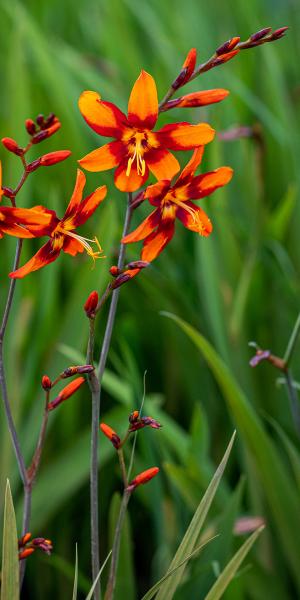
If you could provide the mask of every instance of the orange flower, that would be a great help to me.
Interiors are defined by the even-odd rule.
[[[22,267],[10,274],[10,278],[21,278],[31,272],[41,268],[57,259],[62,250],[70,255],[74,256],[79,252],[86,251],[93,259],[100,258],[102,250],[96,237],[91,240],[74,233],[74,230],[80,225],[84,224],[88,218],[90,218],[98,206],[106,196],[107,190],[105,185],[98,188],[90,195],[82,200],[82,195],[86,179],[82,171],[78,170],[74,191],[64,216],[61,220],[56,217],[55,212],[39,207],[47,213],[51,212],[54,216],[54,223],[45,235],[50,235],[50,240]],[[95,243],[99,249],[95,252],[92,248],[89,242]]]
[[[143,248],[141,256],[142,260],[151,261],[156,258],[171,240],[174,234],[176,217],[189,229],[203,236],[208,236],[212,230],[212,224],[204,211],[189,200],[203,198],[229,182],[233,172],[230,167],[221,167],[215,170],[198,176],[194,176],[196,170],[201,161],[203,153],[203,146],[196,149],[191,159],[179,176],[173,187],[169,180],[160,181],[146,189],[144,196],[153,205],[157,207],[141,224],[137,229],[123,238],[122,243],[129,243],[144,240]]]
[[[181,169],[177,159],[167,150],[188,150],[210,142],[214,136],[214,130],[206,123],[191,125],[186,122],[182,123],[168,124],[158,131],[152,132],[158,117],[158,104],[156,84],[152,76],[142,70],[140,75],[134,85],[128,102],[128,117],[112,103],[102,101],[98,93],[91,91],[86,91],[81,94],[79,101],[79,108],[84,118],[90,127],[100,135],[117,139],[91,152],[79,161],[80,165],[89,171],[102,171],[116,167],[115,176],[115,184],[118,189],[129,192],[134,191],[141,187],[149,177],[149,169],[158,180],[163,179],[170,179]]]

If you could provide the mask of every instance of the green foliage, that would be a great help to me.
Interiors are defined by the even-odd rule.
[[[2,558],[1,583],[1,600],[19,600],[19,571],[18,544],[16,522],[14,508],[9,481],[7,481],[5,496],[3,531]]]

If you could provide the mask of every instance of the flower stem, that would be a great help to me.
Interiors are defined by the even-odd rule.
[[[120,465],[123,482],[125,488],[127,488],[128,484],[126,469],[123,450],[122,448],[119,448],[117,452],[118,452],[119,461]]]
[[[115,532],[111,558],[110,571],[106,590],[104,600],[113,600],[114,591],[116,580],[116,574],[118,562],[119,553],[122,529],[125,517],[127,506],[130,499],[131,494],[132,490],[128,490],[128,488],[125,488],[124,491],[121,505]]]
[[[284,357],[284,361],[286,365],[287,367],[293,355],[293,354],[298,337],[300,330],[300,313],[299,313],[291,335],[288,344]]]

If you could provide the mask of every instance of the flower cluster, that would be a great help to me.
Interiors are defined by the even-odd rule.
[[[40,537],[31,539],[33,534],[27,533],[18,541],[19,555],[19,560],[23,560],[35,552],[36,549],[39,549],[46,554],[50,555],[53,549],[53,546],[51,540]]]

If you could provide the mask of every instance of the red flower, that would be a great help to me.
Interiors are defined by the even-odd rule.
[[[88,255],[94,259],[99,258],[102,251],[96,236],[92,241],[75,233],[74,230],[80,225],[84,224],[88,218],[90,218],[96,209],[106,196],[107,190],[105,185],[98,188],[90,195],[82,200],[82,195],[86,179],[82,171],[78,170],[74,191],[64,216],[60,221],[53,211],[48,211],[40,207],[47,214],[50,212],[54,217],[54,223],[45,234],[50,236],[50,240],[22,267],[9,274],[13,278],[21,278],[31,272],[41,268],[57,259],[62,250],[70,255],[74,256],[79,252],[87,251]],[[99,250],[94,252],[89,242],[95,242]]]
[[[214,136],[214,130],[206,123],[191,125],[185,122],[166,125],[157,132],[152,132],[158,117],[158,103],[156,85],[153,76],[142,70],[140,75],[134,85],[128,102],[128,117],[112,103],[102,101],[98,93],[91,91],[83,92],[79,100],[79,108],[84,118],[90,127],[100,135],[117,139],[97,149],[87,155],[79,161],[80,165],[89,171],[102,171],[116,167],[115,176],[115,186],[122,191],[135,191],[143,185],[149,176],[149,169],[157,179],[170,179],[181,169],[177,159],[167,150],[188,150],[210,142]]]
[[[123,238],[122,243],[129,243],[144,240],[143,248],[141,256],[142,260],[151,261],[157,257],[171,240],[174,234],[176,217],[189,229],[203,236],[208,236],[212,230],[212,224],[204,211],[189,200],[203,198],[229,182],[233,172],[230,167],[221,167],[215,170],[198,176],[194,176],[196,169],[201,161],[203,153],[203,146],[196,149],[191,159],[179,176],[173,187],[170,180],[160,181],[146,189],[144,196],[153,205],[157,207],[141,224],[137,229]]]

